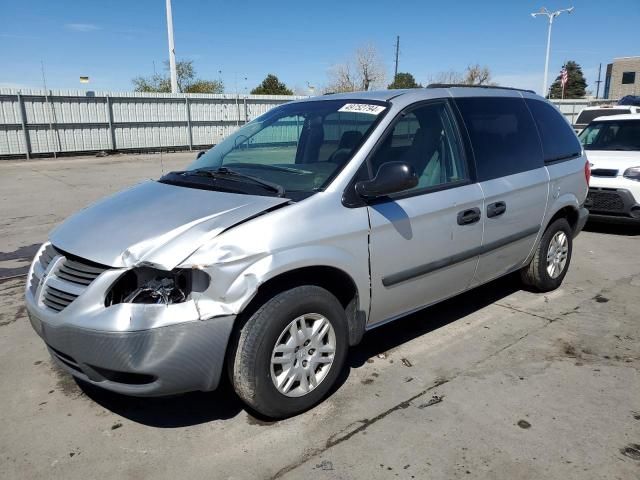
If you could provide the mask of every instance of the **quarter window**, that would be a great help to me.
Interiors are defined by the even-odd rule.
[[[475,158],[479,180],[484,181],[543,167],[543,156],[539,138],[531,114],[522,98],[490,97],[471,97],[455,99],[460,110],[469,134]]]
[[[579,142],[571,127],[558,110],[548,103],[539,100],[527,99],[526,103],[531,111],[541,138],[545,162],[552,162],[575,157],[580,155],[581,147]]]
[[[446,103],[438,102],[422,106],[405,113],[401,119],[397,121],[392,131],[384,140],[381,147],[371,160],[371,165],[374,176],[382,164],[392,161],[401,161],[413,166],[419,179],[418,185],[412,191],[440,187],[444,185],[457,183],[468,180],[468,174],[450,111]]]

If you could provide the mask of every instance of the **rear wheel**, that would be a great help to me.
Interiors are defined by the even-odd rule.
[[[268,417],[283,418],[305,411],[318,403],[327,395],[339,375],[344,363],[348,347],[348,333],[345,309],[336,298],[325,289],[315,286],[301,286],[277,294],[261,306],[240,329],[237,338],[237,344],[230,358],[231,380],[237,393],[251,408]]]
[[[572,229],[565,218],[559,218],[549,225],[541,239],[531,262],[521,270],[521,278],[525,284],[541,292],[551,291],[559,287],[565,277],[570,263],[572,251]]]

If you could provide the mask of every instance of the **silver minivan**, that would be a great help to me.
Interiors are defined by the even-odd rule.
[[[254,120],[199,157],[186,170],[172,172],[109,197],[75,214],[53,231],[37,253],[27,278],[26,303],[32,324],[59,366],[80,380],[126,395],[153,396],[216,389],[225,370],[241,400],[266,417],[286,417],[311,408],[329,393],[343,367],[349,346],[357,344],[368,330],[518,270],[526,286],[545,292],[560,286],[571,260],[572,241],[585,224],[588,212],[583,207],[588,188],[589,166],[572,128],[552,105],[531,92],[504,88],[481,88],[435,85],[428,88],[328,95],[282,105]]]

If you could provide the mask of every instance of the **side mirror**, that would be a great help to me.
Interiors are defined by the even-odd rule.
[[[206,153],[206,151],[202,150],[204,151],[200,151],[197,153],[196,160],[200,158],[200,157]]]
[[[413,167],[407,163],[401,162],[388,162],[381,165],[376,175],[372,180],[362,181],[356,183],[355,187],[357,194],[364,198],[370,199],[410,189],[414,187],[418,184],[418,178]]]

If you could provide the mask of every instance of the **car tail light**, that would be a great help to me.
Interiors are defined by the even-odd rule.
[[[584,171],[585,177],[587,185],[588,187],[590,183],[591,171],[591,166],[588,160],[585,162]]]

